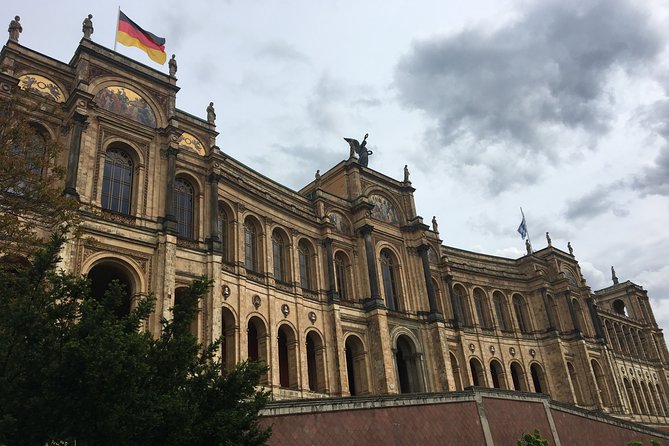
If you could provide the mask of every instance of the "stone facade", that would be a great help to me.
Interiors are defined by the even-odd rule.
[[[91,278],[93,292],[100,292],[112,278],[127,284],[129,307],[133,296],[151,292],[157,296],[157,309],[145,328],[158,335],[160,317],[168,317],[181,289],[196,277],[206,274],[215,283],[191,329],[203,343],[224,336],[221,358],[227,368],[247,358],[264,360],[271,366],[263,382],[278,399],[456,391],[475,386],[545,393],[555,400],[649,424],[666,424],[669,355],[644,289],[627,281],[593,293],[586,284],[574,255],[550,246],[515,260],[480,254],[443,245],[435,228],[425,224],[415,208],[413,188],[407,176],[400,181],[359,165],[355,157],[340,162],[297,193],[267,178],[217,149],[215,123],[174,108],[178,81],[84,38],[67,64],[8,41],[0,56],[0,94],[9,97],[21,89],[28,92],[21,100],[31,103],[31,121],[45,137],[60,141],[68,149],[58,163],[68,171],[63,193],[79,200],[82,220],[80,234],[62,250],[63,268]]]

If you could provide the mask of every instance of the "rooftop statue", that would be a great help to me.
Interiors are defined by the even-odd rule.
[[[366,146],[368,135],[366,132],[362,143],[359,143],[358,140],[351,138],[344,138],[349,144],[351,150],[350,157],[354,157],[353,156],[354,151],[358,156],[358,163],[363,167],[368,167],[368,156],[373,154],[372,150],[367,150]]]
[[[20,23],[20,18],[19,16],[15,16],[14,20],[11,21],[8,28],[9,36],[9,40],[16,42],[20,41],[19,40],[19,34],[23,31],[22,27]]]
[[[82,24],[82,30],[85,39],[90,39],[94,31],[92,20],[93,16],[92,14],[89,14],[84,20]]]
[[[206,110],[207,112],[207,120],[210,124],[214,124],[215,123],[216,115],[214,108],[214,104],[215,103],[211,102],[210,103]]]
[[[177,70],[177,64],[174,53],[171,58],[168,62],[169,74],[170,77],[175,77]]]

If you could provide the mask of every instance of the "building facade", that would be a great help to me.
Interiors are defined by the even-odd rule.
[[[23,90],[22,101],[30,104],[31,122],[44,138],[60,142],[68,149],[57,162],[67,170],[63,193],[80,201],[81,233],[63,248],[62,267],[91,278],[93,293],[101,293],[114,278],[126,284],[128,310],[135,296],[153,292],[157,298],[156,309],[145,328],[158,336],[162,317],[169,318],[175,301],[192,279],[206,274],[215,283],[191,329],[202,343],[224,336],[220,356],[227,369],[246,359],[263,360],[270,366],[263,383],[279,399],[453,391],[475,386],[545,393],[555,400],[649,424],[665,424],[668,419],[669,354],[644,289],[628,281],[594,292],[588,287],[574,255],[550,245],[515,260],[466,251],[441,244],[436,223],[429,227],[417,213],[410,179],[397,180],[359,164],[353,153],[297,192],[267,178],[224,153],[215,144],[217,134],[213,109],[205,120],[175,108],[178,84],[174,75],[158,72],[84,38],[67,64],[40,54],[10,39],[0,52],[0,95],[8,98]]]

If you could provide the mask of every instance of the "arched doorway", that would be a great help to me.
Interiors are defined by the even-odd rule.
[[[527,386],[525,378],[525,374],[523,370],[521,365],[517,362],[512,362],[510,368],[511,374],[514,390],[519,391],[527,391]]]
[[[120,296],[116,296],[118,300],[113,303],[117,317],[124,317],[130,314],[132,308],[133,296],[136,291],[133,286],[132,275],[128,268],[116,261],[104,261],[93,266],[87,276],[91,283],[91,293],[94,298],[101,301],[105,298],[105,294],[111,283],[115,281],[119,283],[123,291]]]
[[[369,393],[368,386],[366,359],[366,354],[361,339],[354,335],[350,335],[346,340],[345,345],[346,362],[348,382],[349,392],[351,396],[362,395]]]
[[[221,309],[222,317],[221,316],[222,326],[221,332],[223,338],[221,344],[221,359],[224,372],[225,371],[231,371],[236,366],[236,349],[235,345],[236,333],[235,317],[230,309],[224,307]]]
[[[308,382],[309,390],[316,392],[323,392],[326,390],[325,377],[325,362],[323,342],[319,334],[315,331],[311,331],[307,334],[306,341],[307,367],[308,373]]]
[[[545,381],[545,376],[543,370],[539,364],[535,363],[531,365],[530,370],[534,389],[536,393],[541,393],[548,394],[548,388]]]
[[[469,362],[472,382],[472,385],[476,387],[482,387],[486,386],[485,374],[482,366],[479,360],[475,358],[471,358]]]
[[[288,388],[298,388],[298,376],[296,352],[297,345],[295,333],[288,325],[284,324],[279,327],[278,334],[278,348],[279,370],[279,382],[281,387]]]
[[[462,379],[461,380],[460,370],[457,359],[453,353],[449,351],[449,353],[453,375],[455,383],[455,391],[459,391],[463,390]]]
[[[191,297],[188,296],[189,290],[185,287],[180,287],[175,289],[174,296],[174,307],[186,304],[187,300]],[[190,324],[190,334],[194,336],[196,340],[200,337],[198,335],[199,319],[200,313],[196,306],[196,312]],[[195,305],[199,306],[199,302]]]
[[[258,316],[254,316],[249,319],[247,327],[247,349],[248,359],[251,361],[261,361],[265,364],[267,364],[267,339],[268,337],[266,328],[264,323]],[[262,384],[267,384],[267,375],[265,372],[260,380]]]
[[[501,364],[496,360],[492,360],[490,363],[490,367],[492,382],[494,388],[502,389],[506,389],[506,385],[505,380],[503,368]]]
[[[395,355],[396,364],[398,376],[399,393],[414,393],[423,391],[422,381],[420,372],[421,368],[419,355],[412,340],[407,335],[400,335],[397,339],[397,345]]]
[[[591,362],[591,366],[594,374],[598,392],[603,406],[607,407],[611,405],[608,388],[605,377],[602,370],[597,361],[593,359]]]
[[[569,378],[573,388],[575,403],[579,405],[584,405],[584,401],[579,383],[578,377],[575,370],[574,366],[569,362],[567,362],[567,366]]]

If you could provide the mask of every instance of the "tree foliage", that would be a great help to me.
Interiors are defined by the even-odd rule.
[[[64,170],[55,163],[58,157],[63,151],[60,143],[47,135],[30,122],[31,113],[19,101],[24,98],[22,102],[38,109],[40,98],[26,93],[16,95],[15,100],[0,99],[0,252],[6,253],[31,251],[47,240],[40,240],[39,234],[49,234],[65,222],[71,222],[75,215],[76,202],[62,197]]]
[[[541,437],[540,433],[536,428],[533,433],[524,433],[521,438],[521,439],[517,441],[516,446],[548,446],[548,441]]]
[[[175,308],[172,321],[162,320],[163,334],[156,339],[142,329],[154,307],[154,297],[139,297],[130,313],[119,318],[118,310],[125,293],[119,283],[112,283],[103,298],[92,297],[86,279],[54,271],[63,237],[57,236],[34,256],[30,265],[0,268],[0,437],[0,444],[17,445],[70,444],[94,445],[261,445],[266,443],[270,431],[258,426],[259,411],[267,402],[268,395],[255,389],[265,367],[256,363],[242,363],[226,374],[214,354],[220,347],[219,341],[207,346],[199,345],[188,327],[196,314],[198,302],[211,285],[205,278],[194,281]]]

